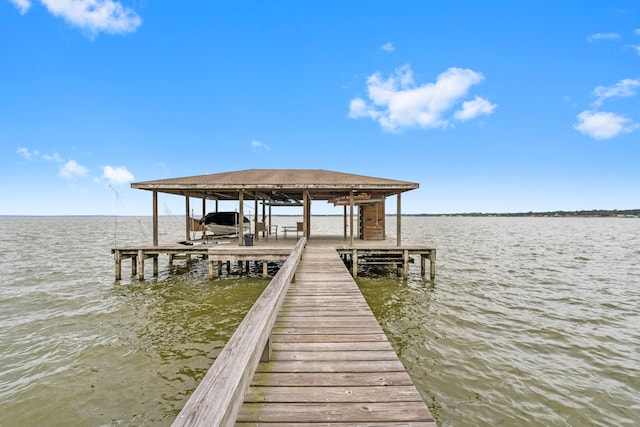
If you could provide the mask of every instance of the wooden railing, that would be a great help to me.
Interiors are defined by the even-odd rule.
[[[295,273],[304,248],[306,244],[306,238],[302,237],[298,242],[291,254],[249,311],[219,355],[201,382],[176,418],[172,426],[233,426],[239,410],[243,403],[245,394],[249,387],[253,375],[260,361],[269,360],[271,349],[271,332],[290,283],[294,280]]]

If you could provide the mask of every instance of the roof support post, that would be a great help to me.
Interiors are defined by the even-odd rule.
[[[310,237],[310,231],[311,209],[311,199],[308,191],[303,192],[303,234],[308,240]]]
[[[347,207],[346,204],[343,208],[343,240],[347,241]]]
[[[350,245],[353,246],[354,242],[354,229],[353,231],[354,225],[354,190],[351,190],[349,194],[349,203],[350,217],[349,222],[350,222],[349,226],[350,230]]]
[[[269,238],[270,226],[270,220],[269,222],[269,226],[267,226],[265,199],[262,199],[262,221],[264,225],[264,228],[263,237]]]
[[[153,210],[153,243],[152,241],[153,246],[158,246],[158,193],[157,191],[153,191],[152,212]]]
[[[401,195],[400,191],[397,195],[397,236],[396,238],[397,242],[397,246],[401,246]]]
[[[190,197],[187,195],[185,195],[185,239],[188,241],[190,238]]]
[[[244,206],[243,208],[244,202],[244,190],[240,189],[239,192],[239,207],[238,232],[239,246],[244,246]]]
[[[257,189],[254,193],[254,237],[257,241],[258,237],[258,224],[259,220],[258,215],[258,192]]]

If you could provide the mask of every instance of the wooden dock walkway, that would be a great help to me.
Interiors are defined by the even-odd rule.
[[[259,363],[235,424],[245,426],[357,425],[436,426],[434,419],[364,299],[353,278],[333,246],[314,246],[306,246],[295,275],[295,282],[291,283],[272,331],[272,351],[270,361]]]

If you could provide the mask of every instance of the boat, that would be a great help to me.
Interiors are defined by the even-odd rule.
[[[200,219],[200,224],[204,225],[205,230],[215,235],[237,235],[239,232],[238,228],[239,220],[239,213],[230,211],[231,212],[213,212],[209,213]],[[250,221],[245,216],[243,219],[243,229],[250,227]]]

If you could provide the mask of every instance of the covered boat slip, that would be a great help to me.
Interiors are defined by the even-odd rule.
[[[253,230],[259,230],[259,224],[270,232],[272,208],[303,207],[302,235],[310,238],[312,203],[318,202],[329,203],[342,208],[344,219],[342,234],[352,244],[357,235],[364,240],[385,240],[386,198],[396,196],[397,245],[401,243],[401,193],[419,188],[417,183],[322,170],[290,169],[251,169],[241,171],[132,183],[131,187],[152,192],[153,230],[153,245],[158,246],[158,193],[185,196],[185,233],[187,241],[192,230],[191,199],[199,199],[202,203],[202,217],[209,212],[207,201],[215,201],[213,212],[218,212],[218,202],[230,201],[237,202],[240,218],[245,217],[245,204],[253,202],[254,220]],[[358,233],[355,232],[355,211],[358,207]],[[239,246],[246,244],[240,233],[237,240]]]
[[[286,238],[294,236],[292,226],[282,227],[279,236],[277,225],[272,224],[272,208],[303,207],[302,221],[295,225],[295,237],[304,236],[311,245],[320,242],[333,245],[352,266],[352,275],[357,276],[359,265],[374,264],[390,264],[403,269],[403,276],[407,277],[411,255],[420,255],[421,273],[425,275],[425,261],[430,260],[430,278],[435,276],[435,249],[422,247],[410,247],[402,245],[401,194],[419,187],[417,183],[322,170],[284,169],[251,169],[241,171],[132,183],[132,188],[152,191],[153,229],[153,242],[148,246],[114,248],[116,280],[122,278],[122,260],[130,258],[132,262],[132,274],[144,279],[144,260],[152,258],[154,275],[158,273],[158,259],[161,254],[168,254],[170,264],[177,258],[188,258],[193,255],[209,258],[209,278],[222,273],[222,263],[243,262],[259,261],[264,263],[263,274],[267,273],[266,262],[281,261],[287,256],[283,248],[294,243]],[[207,201],[215,201],[214,213],[218,211],[218,201],[238,202],[237,218],[245,218],[245,204],[253,202],[254,220],[248,229],[237,232],[235,238],[225,240],[226,245],[219,245],[220,241],[210,241],[205,234],[203,219],[208,217]],[[158,193],[183,196],[185,200],[185,243],[189,243],[192,233],[197,230],[204,234],[200,244],[160,244],[158,228]],[[311,235],[312,202],[330,203],[342,210],[342,229],[333,231],[332,236]],[[396,238],[391,240],[386,234],[386,198],[396,195]],[[203,221],[197,220],[190,215],[192,198],[201,199]]]

